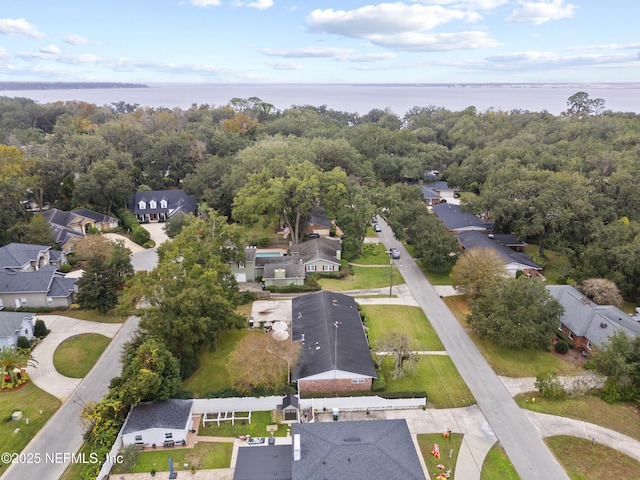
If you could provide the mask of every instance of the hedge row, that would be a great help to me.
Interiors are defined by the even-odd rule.
[[[126,230],[131,233],[133,241],[137,244],[143,246],[150,241],[150,235],[148,231],[141,226],[136,216],[131,213],[121,209],[117,213],[123,227]]]

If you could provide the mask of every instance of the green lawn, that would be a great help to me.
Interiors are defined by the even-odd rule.
[[[571,418],[588,422],[612,429],[640,441],[640,415],[634,403],[622,403],[608,404],[595,395],[578,395],[562,400],[549,400],[535,394],[535,402],[531,401],[533,393],[526,393],[514,397],[519,406],[533,411]]]
[[[343,279],[319,278],[318,281],[323,290],[335,291],[354,290],[388,287],[390,283],[390,276],[389,265],[378,267],[364,267],[352,266],[353,275],[350,275]],[[397,269],[393,267],[392,276],[392,285],[404,284],[404,280]]]
[[[202,427],[198,430],[198,435],[203,436],[230,437],[238,437],[242,435],[250,435],[253,437],[264,437],[268,436],[266,429],[266,425],[271,425],[277,423],[272,417],[271,411],[257,411],[251,413],[251,424],[246,421],[236,421],[236,425],[233,427],[230,421],[221,422],[220,426],[210,422],[206,428]],[[277,436],[286,436],[287,428],[287,424],[281,424],[274,435]]]
[[[142,452],[136,464],[131,473],[149,472],[153,469],[159,472],[169,471],[169,456],[173,461],[173,466],[175,471],[184,471],[183,464],[194,465],[198,470],[210,469],[229,468],[231,460],[233,446],[232,442],[217,443],[207,442],[199,442],[192,448],[158,449],[157,450],[149,449]],[[115,471],[113,473],[125,473]]]
[[[612,448],[599,444],[594,444],[587,439],[565,436],[546,437],[545,441],[564,468],[571,480],[601,480],[605,479],[628,480],[637,480],[640,476],[640,462]]]
[[[503,448],[496,442],[489,451],[483,463],[480,480],[519,480],[519,476],[516,471]]]
[[[227,372],[226,367],[229,355],[235,348],[239,341],[247,335],[258,334],[264,334],[261,330],[249,331],[251,330],[227,330],[221,334],[216,343],[216,351],[211,352],[204,348],[200,355],[200,365],[197,371],[190,377],[183,382],[182,389],[192,391],[197,398],[203,398],[207,392],[220,390],[232,387],[231,381]]]
[[[364,243],[362,249],[362,254],[350,263],[364,265],[389,265],[389,255],[386,251],[384,245],[377,243]]]
[[[0,451],[13,453],[22,451],[32,438],[60,406],[60,401],[37,387],[30,381],[23,387],[16,390],[6,391],[0,391]],[[12,412],[20,410],[24,418],[18,421],[11,420]],[[0,472],[4,471],[0,466]]]
[[[111,338],[98,334],[81,334],[68,339],[58,346],[54,353],[53,361],[55,369],[62,375],[73,378],[83,378],[91,369],[110,342]]]
[[[434,408],[453,408],[467,406],[476,402],[471,393],[449,357],[438,355],[421,355],[414,374],[404,376],[395,380],[390,376],[393,365],[393,358],[387,357],[383,360],[382,366],[386,382],[386,391],[392,392],[411,391],[426,391],[428,395],[428,406]]]
[[[421,308],[408,306],[384,305],[362,305],[362,311],[365,316],[368,329],[370,343],[375,347],[375,343],[382,338],[389,332],[397,332],[406,334],[415,341],[415,350],[436,350],[440,351],[445,350],[435,331],[427,319]]]
[[[495,344],[487,339],[481,339],[474,333],[468,330],[469,335],[497,375],[512,377],[534,377],[543,372],[550,370],[555,372],[559,375],[576,375],[583,373],[583,369],[572,363],[563,360],[547,352],[530,350],[521,351],[513,350]],[[462,296],[451,296],[443,299],[463,327],[468,328],[464,319],[468,311],[466,299]]]
[[[543,273],[546,279],[546,284],[553,285],[559,284],[562,279],[566,278],[570,271],[570,265],[569,258],[565,255],[561,254],[545,248],[544,258],[545,256],[545,263]],[[538,251],[538,245],[534,244],[529,244],[525,249],[525,253],[532,257],[536,256]]]
[[[52,315],[58,315],[83,320],[105,323],[121,323],[125,321],[126,317],[117,315],[112,312],[102,313],[96,310],[78,310],[69,309],[51,314]],[[39,314],[38,317],[44,320],[46,325],[47,319],[47,314]]]
[[[430,478],[434,478],[440,473],[451,471],[451,475],[448,480],[455,480],[455,467],[463,438],[462,434],[451,433],[448,439],[444,438],[442,433],[436,434],[418,434],[417,438],[421,453],[428,471]],[[440,459],[438,459],[431,453],[435,444],[438,444],[440,449]],[[435,466],[440,463],[444,467],[441,471]]]

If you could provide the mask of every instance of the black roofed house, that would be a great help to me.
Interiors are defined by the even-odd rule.
[[[193,406],[193,400],[168,399],[161,401],[144,402],[133,406],[124,424],[122,432],[122,440],[124,446],[135,444],[145,446],[172,446],[186,442],[187,435],[193,426],[192,412]]]
[[[19,243],[10,243],[0,248],[0,268],[6,271],[21,272],[29,272],[36,271],[44,266],[51,265],[60,269],[63,264],[67,263],[66,256],[62,251],[52,250],[50,246]]]
[[[155,191],[139,191],[130,197],[128,208],[138,219],[141,223],[158,222],[162,222],[179,213],[189,214],[190,213],[196,214],[197,210],[197,204],[194,195],[187,195],[183,190],[157,190]]]
[[[313,293],[292,299],[292,318],[293,340],[302,342],[302,351],[299,359],[293,370],[292,380],[297,381],[299,394],[314,392],[326,392],[369,391],[376,374],[374,363],[371,356],[370,349],[356,302],[352,297],[327,291]]]
[[[420,186],[424,199],[428,206],[432,206],[441,202],[454,201],[460,189],[456,187],[449,187],[446,181],[435,181],[433,182],[425,183]]]
[[[311,209],[309,222],[306,231],[307,234],[319,237],[327,237],[331,236],[332,225],[334,230],[333,234],[339,237],[343,233],[334,221],[329,220],[325,212],[324,207],[319,206]]]
[[[535,275],[542,271],[542,267],[534,262],[526,253],[514,250],[513,248],[504,244],[503,241],[518,248],[522,248],[524,244],[520,242],[512,235],[499,235],[487,234],[480,231],[466,231],[458,234],[457,237],[460,244],[465,251],[474,248],[487,248],[496,252],[503,260],[505,269],[510,276],[515,277],[519,270],[528,275]]]
[[[296,424],[292,426],[293,440],[293,457],[292,480],[388,480],[392,479],[413,480],[425,480],[425,476],[405,419],[396,420],[380,420],[310,423]]]
[[[8,312],[0,311],[0,348],[7,347],[17,346],[18,338],[22,335],[30,340],[34,337],[33,331],[35,318],[36,313],[14,312]]]
[[[460,205],[456,205],[449,203],[439,203],[433,206],[432,211],[443,223],[446,229],[450,232],[456,234],[465,231],[470,231],[474,230],[486,232],[492,231],[494,225],[490,222],[485,222],[471,213],[462,211]]]
[[[91,228],[95,228],[99,231],[104,232],[118,227],[119,222],[117,218],[106,215],[86,209],[80,209],[72,211],[65,211],[53,208],[46,211],[41,214],[50,224],[50,230],[53,237],[56,242],[65,252],[69,252],[73,251],[73,245],[80,241]]]
[[[560,319],[560,330],[574,342],[576,348],[589,351],[605,342],[616,333],[622,331],[632,338],[640,335],[640,323],[613,305],[598,305],[573,287],[568,285],[548,285],[547,289],[550,293],[564,308],[564,312]]]
[[[292,447],[289,443],[280,445],[258,446],[242,446],[238,448],[236,464],[234,471],[233,480],[263,480],[267,479],[288,480],[292,480]]]
[[[313,239],[301,243],[292,245],[290,249],[292,256],[301,258],[307,274],[319,272],[332,272],[340,270],[341,262],[342,244],[340,238],[322,237]]]

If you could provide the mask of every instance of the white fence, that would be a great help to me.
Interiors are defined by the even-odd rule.
[[[110,472],[113,467],[118,455],[121,453],[122,443],[122,432],[125,426],[123,425],[110,451],[108,456],[103,464],[99,473],[95,480],[101,480],[108,479]]]
[[[344,410],[389,409],[404,409],[419,408],[426,405],[426,397],[414,398],[388,399],[377,396],[356,396],[352,397],[337,397],[302,399],[298,400],[300,409],[320,410],[337,408]],[[195,399],[193,412],[199,414],[222,412],[271,411],[282,403],[282,397],[276,396],[268,397],[241,397],[206,399]]]

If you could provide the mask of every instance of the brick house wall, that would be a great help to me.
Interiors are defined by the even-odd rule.
[[[567,327],[563,324],[561,327],[561,331],[568,337],[571,339],[574,344],[576,350],[585,350],[587,351],[591,349],[588,345],[588,339],[585,337],[579,336],[574,333]]]
[[[372,378],[358,378],[357,380],[363,383],[353,383],[353,379],[340,379],[306,380],[298,380],[298,387],[300,394],[313,393],[349,392],[371,391],[372,385]]]

